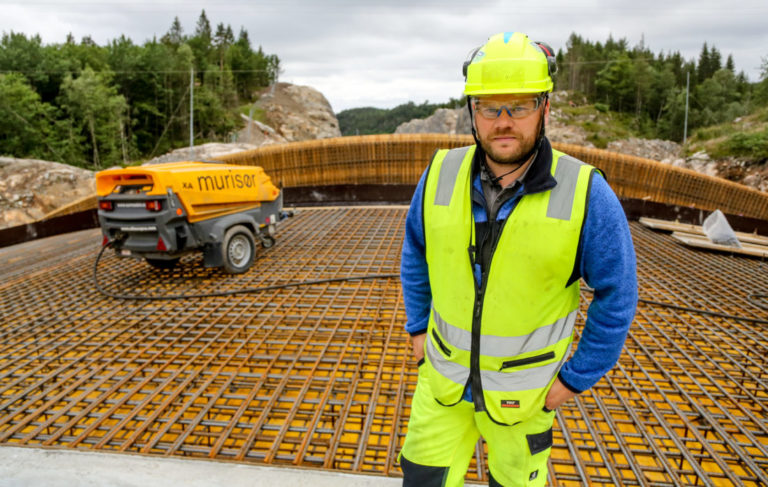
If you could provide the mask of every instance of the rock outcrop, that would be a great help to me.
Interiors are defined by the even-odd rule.
[[[341,136],[338,122],[328,101],[320,92],[311,87],[294,85],[286,83],[277,83],[274,88],[268,88],[261,93],[260,98],[256,105],[265,112],[266,124],[274,129],[276,133],[287,141],[299,141],[335,137]]]
[[[0,157],[0,229],[24,224],[39,220],[55,209],[94,193],[95,189],[95,182],[92,171],[54,162],[37,160]]]
[[[455,134],[459,114],[457,110],[442,108],[436,110],[434,114],[424,119],[415,119],[401,124],[395,129],[395,134],[433,133],[440,133]]]
[[[676,160],[681,158],[682,148],[680,145],[672,141],[656,139],[631,138],[607,143],[607,150],[671,163]]]
[[[467,109],[463,107],[461,108],[449,109],[443,108],[437,109],[433,115],[422,119],[414,119],[400,124],[395,130],[394,134],[433,133],[460,134],[471,134],[471,129],[470,120]]]
[[[588,135],[584,129],[577,125],[568,124],[561,121],[553,111],[550,117],[550,121],[546,128],[545,132],[550,141],[554,142],[572,144],[588,147],[595,147],[592,143],[587,140]]]
[[[240,130],[236,135],[236,141],[257,147],[274,144],[284,143],[288,141],[273,128],[252,118],[241,113],[241,117],[246,126]]]
[[[194,147],[194,153],[187,147],[177,149],[158,157],[152,159],[143,163],[142,165],[149,165],[172,162],[195,160],[199,161],[204,160],[214,160],[219,156],[258,148],[258,145],[239,142],[235,143],[214,143],[216,142],[198,145]]]

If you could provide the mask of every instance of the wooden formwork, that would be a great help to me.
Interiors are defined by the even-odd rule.
[[[252,150],[222,156],[217,159],[230,163],[261,166],[276,184],[286,188],[339,185],[388,184],[416,184],[437,149],[458,147],[473,144],[473,138],[467,135],[424,134],[378,135],[341,137],[268,146]],[[651,160],[577,145],[554,143],[555,148],[597,167],[606,174],[608,182],[619,197],[694,208],[709,211],[719,209],[725,213],[768,221],[768,194],[740,184]],[[51,217],[96,208],[96,195],[80,200],[45,217]]]
[[[260,165],[276,181],[286,187],[349,184],[416,184],[436,149],[465,146],[474,142],[470,135],[415,134],[397,134],[333,138],[267,147],[225,156],[220,159],[232,163]],[[709,211],[719,209],[726,213],[764,220],[768,219],[768,194],[740,184],[651,160],[577,145],[554,143],[553,147],[599,168],[606,174],[608,182],[619,197],[692,207]]]

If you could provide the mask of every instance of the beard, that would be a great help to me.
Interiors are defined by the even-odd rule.
[[[495,162],[502,165],[524,164],[531,155],[538,142],[538,137],[542,127],[539,124],[539,129],[535,132],[528,135],[521,134],[510,128],[506,128],[494,131],[488,134],[484,137],[478,133],[478,141],[488,157]],[[492,144],[493,138],[498,136],[511,136],[515,137],[518,143],[514,149],[507,148],[501,149],[495,149]]]

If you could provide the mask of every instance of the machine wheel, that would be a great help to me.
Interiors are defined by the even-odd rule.
[[[261,244],[263,248],[267,249],[273,247],[275,243],[275,239],[273,237],[269,236],[265,236],[261,238]]]
[[[157,269],[172,269],[177,265],[181,258],[169,259],[161,259],[145,258],[146,262],[153,267]]]
[[[226,272],[237,274],[245,272],[250,268],[254,261],[255,255],[255,243],[253,234],[249,229],[241,225],[236,225],[227,230],[224,236],[222,248],[223,256],[223,266]]]

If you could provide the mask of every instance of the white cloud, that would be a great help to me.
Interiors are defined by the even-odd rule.
[[[745,71],[751,80],[758,80],[761,57],[768,55],[768,30],[764,26],[768,13],[767,0],[741,0],[737,3],[717,0],[644,0],[611,0],[528,2],[517,0],[488,0],[474,4],[463,0],[325,0],[278,0],[209,2],[172,0],[96,1],[71,0],[23,1],[1,1],[0,31],[40,33],[45,43],[63,42],[70,31],[78,39],[90,34],[100,45],[123,34],[140,43],[165,33],[178,15],[186,33],[192,33],[201,10],[205,9],[213,28],[220,22],[231,25],[235,33],[246,27],[253,43],[280,57],[284,67],[283,80],[311,85],[325,94],[336,111],[357,106],[393,106],[406,100],[440,102],[459,95],[462,88],[460,68],[469,51],[495,32],[518,29],[526,32],[533,38],[563,49],[572,31],[593,42],[624,38],[633,46],[642,40],[654,52],[680,51],[686,59],[696,59],[704,42],[717,47],[725,58],[732,53],[737,69]]]

